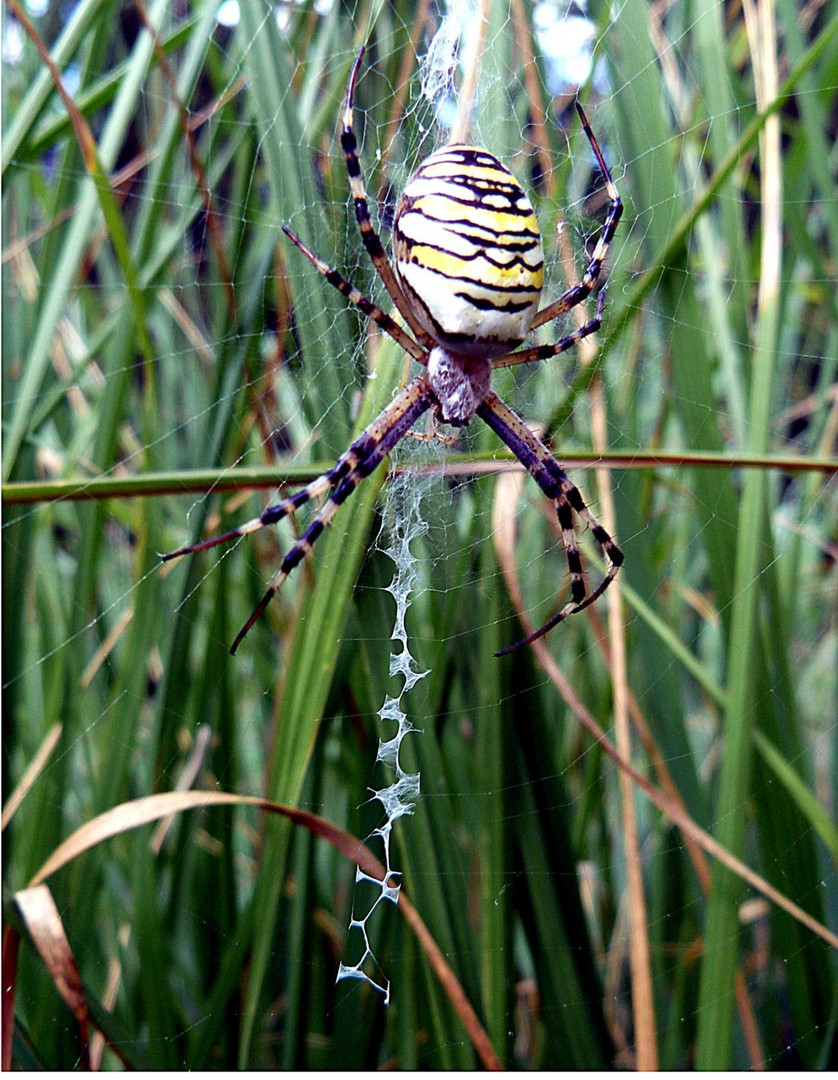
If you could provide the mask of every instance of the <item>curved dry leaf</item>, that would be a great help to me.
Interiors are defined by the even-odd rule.
[[[89,849],[110,838],[181,811],[221,805],[249,805],[284,816],[326,840],[369,875],[383,880],[385,868],[358,839],[319,816],[258,797],[206,791],[187,791],[156,794],[122,804],[100,815],[82,826],[58,847],[35,875],[29,888],[15,895],[36,894],[46,878]],[[494,1071],[502,1067],[489,1039],[459,982],[421,918],[402,890],[399,896],[398,907],[418,938],[440,983],[467,1030],[474,1046],[485,1067]]]
[[[84,824],[57,848],[33,877],[31,885],[38,884],[80,855],[103,841],[159,819],[168,814],[212,805],[254,802],[260,804],[265,801],[219,792],[171,792],[149,796],[119,805]]]
[[[14,1026],[14,1012],[17,966],[21,934],[15,925],[7,925],[4,930],[3,939],[2,966],[3,991],[2,1004],[2,1030],[0,1034],[0,1068],[5,1072],[11,1070],[12,1060],[12,1049]]]
[[[15,901],[31,939],[49,972],[57,991],[73,1013],[79,1025],[84,1059],[82,1067],[86,1067],[89,1042],[88,1023],[88,1008],[78,968],[66,935],[61,917],[49,887],[43,884],[21,890],[15,894]]]

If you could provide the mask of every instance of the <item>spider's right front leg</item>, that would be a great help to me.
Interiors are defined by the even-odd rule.
[[[506,367],[548,359],[567,351],[583,339],[598,331],[601,326],[606,296],[606,288],[604,284],[599,293],[594,315],[584,324],[554,343],[534,346],[493,359],[492,368]]]
[[[551,304],[537,313],[532,323],[532,329],[553,320],[584,301],[593,291],[599,281],[603,266],[623,212],[623,206],[609,168],[582,106],[577,100],[575,104],[584,131],[603,177],[609,201],[609,208],[597,243],[580,282],[568,288],[564,294]]]

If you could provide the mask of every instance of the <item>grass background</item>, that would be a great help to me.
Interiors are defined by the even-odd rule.
[[[553,612],[566,567],[548,512],[529,480],[518,490],[495,441],[476,424],[457,449],[409,445],[398,454],[430,531],[413,545],[419,578],[407,619],[412,652],[428,674],[402,701],[420,734],[403,741],[403,765],[421,772],[422,799],[394,831],[392,864],[475,1013],[456,1012],[429,947],[393,908],[371,922],[373,949],[393,992],[389,1007],[363,982],[334,983],[355,895],[353,863],[306,820],[292,821],[245,803],[183,810],[161,832],[139,809],[109,833],[103,826],[47,880],[57,908],[39,921],[20,893],[65,839],[109,809],[180,788],[251,795],[308,811],[362,839],[381,821],[368,797],[385,695],[394,612],[379,495],[389,487],[384,468],[361,487],[233,659],[226,650],[294,535],[289,525],[161,571],[159,553],[257,514],[277,487],[317,476],[390,398],[406,365],[280,237],[283,221],[378,300],[382,297],[357,238],[336,131],[348,70],[362,40],[370,44],[356,99],[362,158],[386,236],[395,196],[420,159],[443,140],[420,93],[419,65],[441,14],[423,2],[286,8],[280,28],[263,0],[245,0],[236,27],[217,25],[217,4],[82,0],[69,11],[54,3],[26,29],[14,2],[5,7],[3,350],[4,971],[6,1060],[55,1068],[123,1059],[145,1068],[473,1068],[479,1022],[499,1063],[523,1068],[836,1066],[836,951],[825,939],[699,850],[684,815],[817,921],[836,928],[836,363],[838,14],[835,3],[591,5],[599,77],[581,92],[627,207],[613,250],[605,324],[595,348],[495,378],[503,397],[546,429],[560,460],[608,462],[609,468],[572,473],[627,554],[619,588],[534,648],[495,662],[490,653],[520,637],[519,608],[537,624]],[[563,97],[551,97],[530,3],[484,4],[483,49],[463,56],[478,78],[473,133],[527,183],[542,224],[558,295],[569,256],[597,231],[589,152]],[[670,800],[662,814],[582,724],[615,730],[620,752]],[[67,942],[53,951],[80,972],[76,997],[35,947],[60,914]]]

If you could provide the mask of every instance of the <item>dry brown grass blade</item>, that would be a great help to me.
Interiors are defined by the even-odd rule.
[[[49,972],[58,993],[73,1013],[79,1026],[81,1049],[81,1067],[87,1069],[89,1065],[89,1020],[88,1007],[78,968],[65,932],[62,920],[49,887],[43,884],[18,891],[15,895],[15,902],[31,939]]]
[[[2,813],[2,829],[5,829],[39,776],[59,741],[62,730],[62,724],[56,723],[51,726],[20,781],[4,805]]]
[[[3,942],[2,971],[3,983],[2,1026],[2,1045],[0,1049],[0,1067],[4,1072],[11,1070],[12,1058],[12,1044],[14,1028],[14,1010],[17,964],[20,942],[20,933],[16,927],[8,925],[4,929]]]
[[[570,709],[603,750],[648,798],[689,838],[709,855],[724,865],[754,889],[825,941],[838,951],[838,936],[721,845],[689,816],[680,800],[660,791],[623,756],[586,707],[557,665],[545,642],[539,638],[531,646],[538,661]],[[503,498],[502,510],[496,505],[493,523],[498,558],[517,617],[525,634],[529,634],[534,628],[525,611],[514,555],[514,521],[506,493]]]
[[[228,261],[217,210],[202,158],[199,152],[194,130],[190,123],[190,116],[185,104],[179,95],[176,75],[173,71],[159,37],[149,17],[143,0],[132,0],[143,25],[151,38],[159,66],[167,84],[169,93],[178,113],[191,165],[205,210],[205,221],[208,233],[218,265],[221,283],[231,317],[235,319],[237,305],[232,273]]]
[[[638,1033],[636,1065],[644,1070],[653,1070],[657,1064],[657,1049],[650,964],[646,932],[646,915],[641,886],[641,865],[638,851],[635,861],[635,875],[638,879],[630,899],[631,911],[630,917],[632,948],[640,951],[640,957],[632,955],[632,973],[641,972],[636,979],[632,997],[636,1012],[635,1028]],[[515,555],[515,509],[522,490],[526,474],[522,471],[506,473],[498,478],[493,506],[493,536],[499,561],[515,608],[527,633],[530,629],[525,614]],[[623,792],[623,807],[632,805],[630,795]],[[637,851],[637,844],[631,845],[627,843],[627,859],[633,850]],[[623,821],[627,833],[634,831],[632,823]],[[604,652],[608,652],[606,645],[601,642]]]
[[[383,881],[385,869],[360,840],[319,816],[253,796],[236,795],[224,792],[187,791],[157,794],[119,805],[82,826],[58,847],[35,875],[26,893],[30,893],[48,877],[82,854],[109,838],[176,813],[213,806],[252,806],[268,812],[280,814],[324,839],[372,877]],[[440,983],[461,1020],[485,1068],[495,1071],[502,1068],[501,1062],[462,987],[426,926],[402,889],[399,896],[399,909],[417,937]]]
[[[98,158],[95,140],[87,123],[74,101],[66,89],[59,70],[52,58],[45,44],[24,12],[17,0],[7,0],[8,6],[36,47],[44,64],[49,71],[72,124],[86,168],[92,174],[98,171]]]
[[[633,728],[637,733],[662,792],[686,813],[686,807],[661,754],[645,716],[629,686],[628,691],[628,706]],[[753,1005],[743,970],[737,972],[735,989],[738,1009],[751,1065],[754,1070],[762,1070],[766,1055],[762,1046]],[[685,833],[682,837],[700,888],[706,897],[710,894],[712,871],[704,851],[694,838]],[[604,659],[607,663],[607,650],[604,644],[604,635],[598,613],[592,610],[590,615]]]
[[[637,1069],[641,1071],[657,1071],[659,1062],[647,911],[633,789],[630,778],[621,771],[619,777],[622,827],[624,836],[630,928],[629,947]],[[606,597],[609,620],[608,642],[601,642],[612,681],[615,737],[618,749],[628,759],[632,759],[626,643],[621,584],[619,575],[613,583]],[[600,378],[597,374],[588,392],[591,414],[591,431],[594,448],[602,454],[608,447],[606,404]],[[603,525],[613,537],[617,531],[610,470],[599,468],[596,473]],[[565,273],[571,281],[575,275],[574,260],[567,233],[563,232],[558,243]],[[596,348],[593,337],[579,341],[580,363],[586,368],[593,360]],[[583,306],[574,308],[574,320],[578,329],[587,317]]]
[[[720,844],[690,817],[680,804],[663,794],[652,784],[629,762],[625,760],[566,681],[549,652],[541,641],[532,644],[539,661],[570,707],[601,747],[663,813],[687,835],[694,839],[705,852],[720,862],[753,888],[824,940],[833,948],[838,950],[838,936],[800,907]]]

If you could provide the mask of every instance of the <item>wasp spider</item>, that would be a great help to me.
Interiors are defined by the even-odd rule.
[[[297,493],[267,508],[261,516],[222,534],[162,556],[166,560],[222,544],[276,522],[313,499],[330,495],[281,563],[266,592],[233,643],[232,654],[292,570],[307,555],[346,498],[370,475],[429,408],[443,422],[460,427],[477,415],[500,437],[555,506],[570,576],[570,599],[545,625],[503,653],[530,643],[598,599],[616,575],[624,557],[617,544],[589,511],[580,492],[546,446],[491,389],[491,369],[546,359],[561,354],[600,327],[606,292],[601,288],[593,316],[584,325],[552,344],[538,345],[515,352],[530,330],[559,317],[586,299],[596,286],[623,207],[601,151],[580,104],[575,106],[603,177],[610,202],[602,231],[582,278],[548,306],[537,310],[544,278],[542,241],[533,209],[520,184],[500,162],[484,148],[452,144],[430,155],[410,178],[397,207],[394,224],[394,270],[371,221],[353,130],[354,91],[364,49],[353,66],[344,102],[341,141],[362,242],[408,331],[365,297],[335,269],[322,261],[286,226],[282,230],[325,277],[421,365],[422,370],[372,422],[328,471]],[[609,565],[598,587],[588,592],[573,518],[584,521],[605,553]]]

